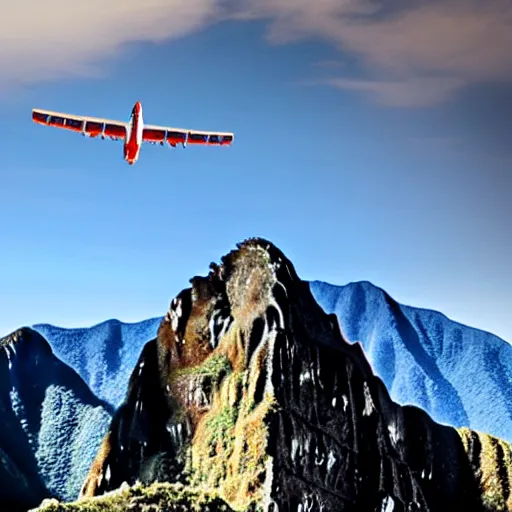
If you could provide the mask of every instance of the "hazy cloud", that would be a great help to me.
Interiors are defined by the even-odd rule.
[[[340,88],[356,90],[370,95],[385,105],[402,106],[425,106],[443,101],[466,85],[485,82],[512,82],[512,0],[419,0],[415,2],[393,1],[385,3],[366,0],[325,0],[312,2],[292,0],[264,0],[252,3],[251,16],[261,15],[272,19],[267,35],[270,42],[283,43],[305,38],[320,37],[333,43],[343,52],[359,57],[365,76],[363,80],[344,77],[326,79],[326,83]]]
[[[184,2],[177,0],[89,0],[83,2],[63,0],[19,0],[15,2],[2,1],[2,15],[0,19],[0,66],[1,70],[0,87],[56,78],[67,74],[78,75],[90,75],[98,72],[98,62],[115,55],[125,43],[141,41],[157,42],[186,34],[202,26],[214,17],[215,2],[211,0],[188,0]]]
[[[512,80],[512,0],[393,0],[387,3],[365,0],[190,0],[184,2],[177,0],[89,0],[85,2],[71,2],[63,0],[22,0],[4,5],[0,24],[0,63],[2,74],[0,85],[49,79],[59,73],[88,74],[96,72],[98,61],[115,54],[125,43],[139,41],[156,42],[184,35],[207,24],[225,19],[251,20],[259,19],[268,21],[267,40],[275,44],[290,43],[305,39],[322,39],[336,45],[342,53],[358,59],[362,75],[358,78],[343,76],[326,78],[325,83],[336,87],[358,91],[369,95],[385,105],[424,106],[445,100],[466,85],[484,82],[503,82]]]
[[[360,80],[340,78],[333,78],[324,80],[325,83],[341,89],[352,90],[365,93],[369,95],[379,104],[390,107],[425,107],[441,103],[446,100],[456,91],[465,85],[464,80],[453,77],[437,78],[410,78],[399,81]]]

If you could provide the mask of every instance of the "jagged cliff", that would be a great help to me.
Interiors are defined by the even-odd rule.
[[[420,409],[394,404],[381,380],[374,376],[359,344],[351,345],[343,339],[335,315],[326,315],[313,298],[306,283],[299,279],[290,261],[269,242],[252,238],[223,258],[220,267],[212,263],[208,277],[197,277],[174,299],[155,339],[146,344],[131,377],[124,404],[118,409],[82,489],[82,498],[98,496],[117,488],[123,483],[166,481],[215,492],[235,510],[264,509],[273,511],[404,510],[512,510],[511,446],[493,437],[462,429],[458,430],[435,423]]]

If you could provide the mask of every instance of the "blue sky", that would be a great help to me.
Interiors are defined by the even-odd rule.
[[[0,195],[3,212],[0,218],[0,336],[22,325],[45,322],[63,326],[87,326],[113,317],[130,322],[164,314],[170,300],[197,274],[207,274],[208,266],[248,236],[264,236],[280,247],[294,263],[301,277],[339,284],[369,279],[402,303],[439,310],[451,318],[512,340],[512,240],[510,195],[512,188],[512,59],[510,55],[512,8],[505,0],[420,2],[413,8],[398,0],[384,13],[371,2],[318,2],[313,13],[310,2],[284,0],[238,3],[196,0],[185,5],[168,0],[148,0],[147,4],[126,0],[122,12],[114,1],[90,2],[72,10],[61,0],[38,3],[26,0],[8,8],[0,24],[0,100],[5,120],[0,125],[3,150]],[[31,124],[32,107],[126,120],[135,101],[142,101],[146,123],[236,132],[232,148],[165,148],[144,145],[138,163],[130,168],[122,159],[122,143],[81,138],[75,134]]]

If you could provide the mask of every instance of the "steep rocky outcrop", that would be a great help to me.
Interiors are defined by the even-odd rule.
[[[392,402],[382,381],[374,376],[359,344],[350,345],[342,336],[336,316],[325,314],[312,296],[308,285],[299,279],[292,265],[279,250],[265,240],[251,239],[223,258],[221,266],[212,264],[208,277],[197,277],[174,299],[155,339],[147,343],[131,376],[125,401],[116,413],[82,489],[82,497],[98,496],[117,488],[123,483],[162,481],[177,482],[196,488],[213,489],[236,511],[256,507],[274,511],[403,510],[512,510],[511,446],[490,436],[437,424],[422,410],[409,406],[402,407]]]

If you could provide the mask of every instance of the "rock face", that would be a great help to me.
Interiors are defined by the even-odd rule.
[[[511,446],[501,440],[464,429],[458,430],[433,422],[426,413],[415,407],[401,407],[392,402],[382,381],[374,376],[359,344],[350,344],[343,338],[335,315],[326,315],[314,300],[308,285],[299,279],[291,263],[277,248],[262,239],[250,239],[223,258],[221,266],[212,264],[209,276],[192,278],[190,287],[175,297],[155,339],[146,344],[131,377],[126,399],[116,413],[82,489],[82,498],[100,495],[125,483],[161,481],[180,482],[194,488],[214,489],[234,510],[262,509],[272,511],[369,511],[512,510]]]

